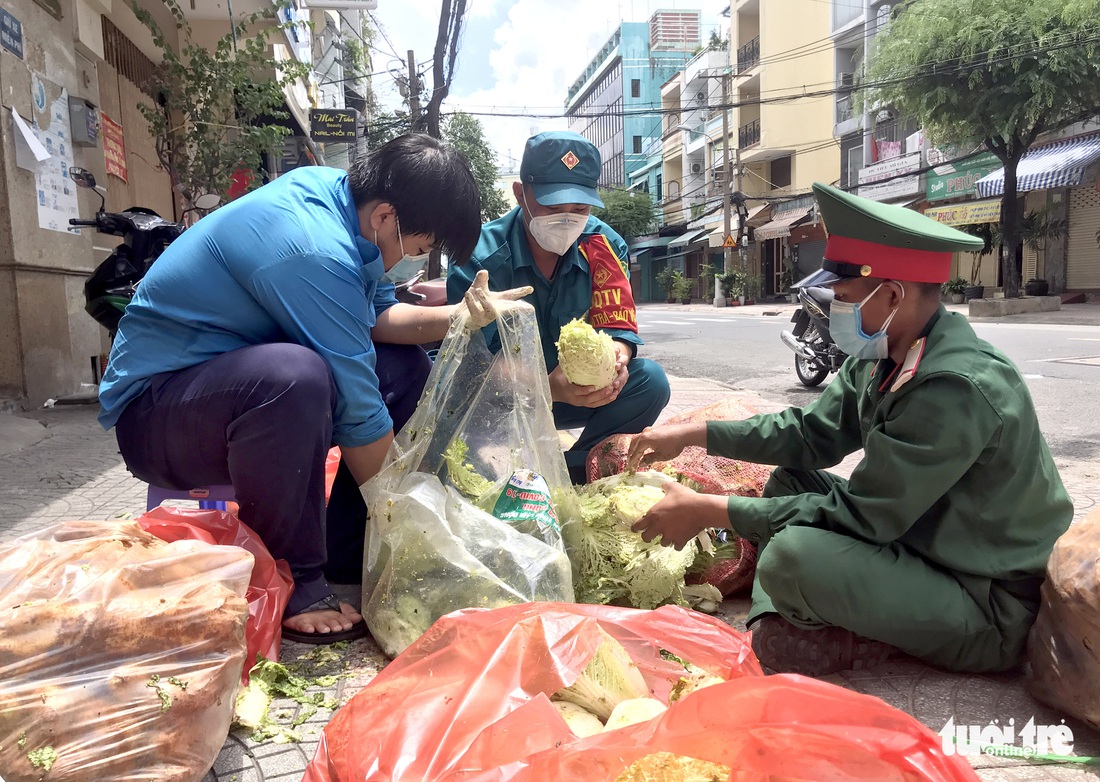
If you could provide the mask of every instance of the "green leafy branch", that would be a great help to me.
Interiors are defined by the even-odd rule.
[[[279,146],[289,131],[272,120],[286,118],[284,88],[301,78],[308,77],[309,67],[292,59],[274,63],[268,49],[270,33],[289,28],[293,23],[273,24],[280,9],[276,7],[243,17],[211,49],[193,42],[191,28],[177,0],[164,0],[173,16],[180,40],[178,51],[149,13],[131,1],[135,15],[149,31],[163,58],[146,88],[155,96],[155,104],[141,103],[138,108],[149,125],[161,166],[169,173],[173,186],[190,206],[203,193],[224,194],[229,189],[234,173],[242,169],[253,172],[260,171],[263,153]]]

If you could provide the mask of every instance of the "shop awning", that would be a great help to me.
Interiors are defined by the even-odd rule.
[[[722,248],[726,236],[723,225],[711,231],[708,235],[708,243],[711,248]],[[736,243],[739,232],[736,215],[731,222],[731,226],[730,233]]]
[[[756,228],[762,226],[768,222],[770,214],[771,204],[766,203],[757,206],[748,211],[746,219],[746,226]]]
[[[637,241],[629,244],[629,249],[631,253],[667,246],[678,237],[672,236],[666,237],[656,237]]]
[[[699,230],[690,231],[677,237],[667,245],[669,250],[675,250],[686,247],[691,244],[704,239],[708,233],[710,229],[703,229]]]
[[[1065,140],[1034,148],[1021,159],[1017,168],[1017,188],[1019,192],[1077,186],[1082,183],[1086,167],[1100,158],[1100,133],[1087,136]],[[1000,168],[979,180],[976,185],[978,196],[985,197],[1002,195],[1004,191],[1004,169]]]
[[[813,213],[813,209],[790,212],[780,213],[770,222],[760,227],[755,230],[755,240],[762,241],[790,236],[791,228],[809,219]]]

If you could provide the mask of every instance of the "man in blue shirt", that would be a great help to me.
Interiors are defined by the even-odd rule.
[[[478,271],[488,271],[490,289],[503,290],[523,285],[534,289],[526,299],[536,310],[552,398],[555,423],[558,428],[584,427],[578,440],[565,454],[571,477],[575,483],[585,483],[585,461],[590,448],[615,433],[636,433],[653,423],[669,400],[669,385],[663,369],[655,362],[635,357],[642,340],[638,335],[635,307],[629,281],[627,246],[621,237],[605,223],[590,215],[591,208],[604,206],[596,189],[601,169],[600,151],[586,139],[574,132],[556,131],[536,135],[527,140],[520,171],[522,181],[512,184],[518,207],[499,219],[484,225],[469,264],[448,271],[448,302],[459,302]],[[616,380],[605,389],[572,385],[560,369],[556,346],[562,326],[575,318],[583,318],[612,337],[618,355]],[[497,351],[501,342],[492,325],[486,335],[490,348]]]
[[[419,344],[443,338],[456,307],[421,308],[397,303],[387,271],[420,260],[434,246],[448,253],[454,263],[464,262],[476,240],[481,202],[468,164],[455,149],[425,135],[402,136],[355,163],[350,172],[320,167],[298,168],[206,217],[176,240],[152,265],[123,316],[100,389],[101,424],[115,429],[123,458],[133,474],[152,484],[177,489],[232,483],[243,521],[256,531],[272,554],[289,562],[296,585],[284,616],[284,637],[307,642],[329,642],[366,633],[361,615],[335,598],[323,572],[327,556],[324,481],[325,454],[334,443],[356,484],[362,484],[378,471],[394,435],[415,408],[431,365]],[[525,291],[489,296],[483,277],[472,286],[462,304],[480,327],[494,318],[493,297],[524,295]]]

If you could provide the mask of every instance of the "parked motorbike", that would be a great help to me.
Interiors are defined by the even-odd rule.
[[[795,371],[801,383],[808,387],[816,387],[831,373],[837,371],[847,356],[833,341],[829,329],[829,315],[833,294],[832,289],[818,284],[826,274],[819,270],[797,282],[791,287],[796,293],[800,307],[790,319],[795,324],[792,330],[782,332],[780,340],[795,353]]]
[[[68,176],[77,186],[94,190],[101,199],[101,204],[93,220],[70,219],[69,225],[93,227],[96,231],[124,239],[93,272],[85,284],[85,310],[114,337],[125,308],[133,297],[138,284],[165,248],[184,231],[183,224],[164,219],[154,211],[143,207],[132,207],[117,213],[107,213],[101,187],[97,186],[94,176],[82,167],[71,167]],[[196,198],[195,209],[207,211],[220,203],[220,196],[209,194]]]

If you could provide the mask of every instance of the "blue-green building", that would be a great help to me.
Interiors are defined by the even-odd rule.
[[[600,185],[604,187],[625,187],[628,182],[628,174],[647,164],[654,142],[659,145],[662,134],[661,86],[678,73],[701,47],[701,11],[662,10],[654,13],[649,22],[621,24],[569,89],[565,107],[570,129],[588,138],[599,148],[603,162]]]

